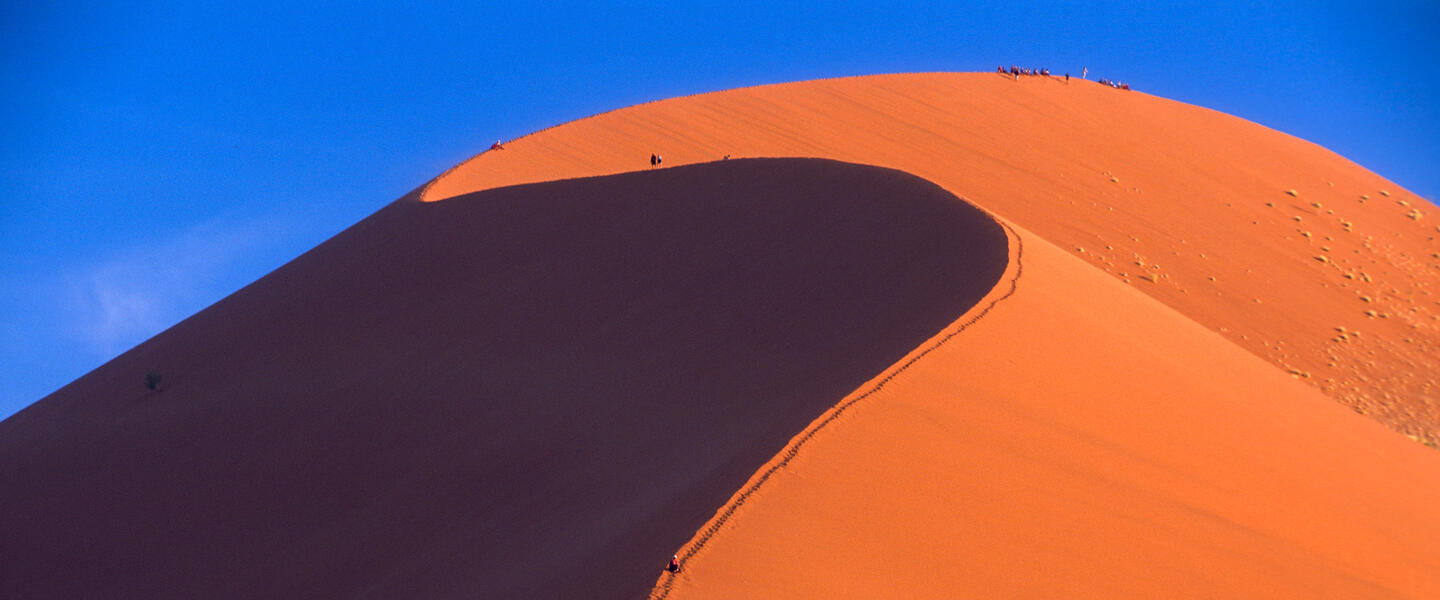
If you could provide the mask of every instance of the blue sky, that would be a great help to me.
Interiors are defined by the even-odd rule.
[[[1127,81],[1142,91],[1221,110],[1321,144],[1434,201],[1440,183],[1440,2],[1149,3],[805,3],[767,2],[739,8],[679,3],[452,3],[417,10],[409,3],[243,3],[206,7],[132,2],[106,3],[19,2],[0,4],[0,221],[0,418],[16,411],[279,266],[490,144],[588,115],[659,98],[758,84],[881,72],[986,71],[1001,63],[1050,67]]]

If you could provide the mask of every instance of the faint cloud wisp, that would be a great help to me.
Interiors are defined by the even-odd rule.
[[[77,321],[80,326],[79,334],[98,352],[108,355],[113,355],[132,345],[137,338],[159,331],[163,321],[160,304],[164,300],[149,292],[135,289],[127,282],[118,282],[109,270],[91,274],[86,284],[89,289],[77,292],[76,304],[80,317]]]
[[[285,224],[272,221],[249,220],[204,223],[168,241],[132,248],[67,277],[65,309],[72,336],[108,359],[158,333],[248,283],[277,265],[271,264],[257,265],[255,256],[273,245],[278,234],[292,229]]]

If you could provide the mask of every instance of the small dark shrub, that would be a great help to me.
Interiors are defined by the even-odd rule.
[[[158,370],[151,369],[144,377],[144,384],[147,388],[153,391],[158,389],[161,379],[161,375]]]

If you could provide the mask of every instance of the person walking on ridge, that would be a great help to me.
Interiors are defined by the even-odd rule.
[[[680,570],[680,566],[678,560],[678,555],[674,555],[667,565],[666,570],[671,573],[678,573]]]

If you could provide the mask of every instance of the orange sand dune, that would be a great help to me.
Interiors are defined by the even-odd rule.
[[[1432,205],[1367,170],[1314,144],[1215,111],[1074,79],[1026,77],[1017,81],[995,74],[916,74],[860,77],[738,89],[640,105],[553,127],[477,156],[436,179],[423,194],[430,201],[502,185],[645,169],[650,153],[660,153],[666,166],[716,160],[724,156],[815,156],[895,168],[924,177],[1082,258],[1355,410],[1416,439],[1440,444],[1440,216]]]
[[[665,561],[749,476],[819,414],[942,328],[984,295],[1006,269],[1006,236],[997,222],[930,183],[892,170],[815,159],[742,161],[494,190],[439,204],[403,198],[280,269],[0,423],[0,598],[633,598],[643,596]],[[151,368],[163,373],[158,394],[141,386]]]
[[[844,401],[839,418],[823,417],[740,491],[681,552],[686,566],[680,575],[660,577],[653,598],[1440,598],[1440,456],[1349,411],[1170,309],[1023,230],[1003,283],[955,325]]]
[[[405,198],[270,275],[0,424],[0,597],[630,597],[913,597],[1440,597],[1440,455],[1383,427],[1435,442],[1436,286],[1440,253],[1429,205],[1348,161],[1309,143],[1212,111],[1074,80],[935,74],[852,78],[736,90],[640,105],[548,129],[467,161]],[[900,169],[938,184],[881,168],[792,159],[702,164],[727,156],[816,156]],[[167,372],[161,394],[135,390],[149,367]],[[679,576],[655,572],[677,550],[686,563]],[[999,224],[943,191],[993,212]]]

